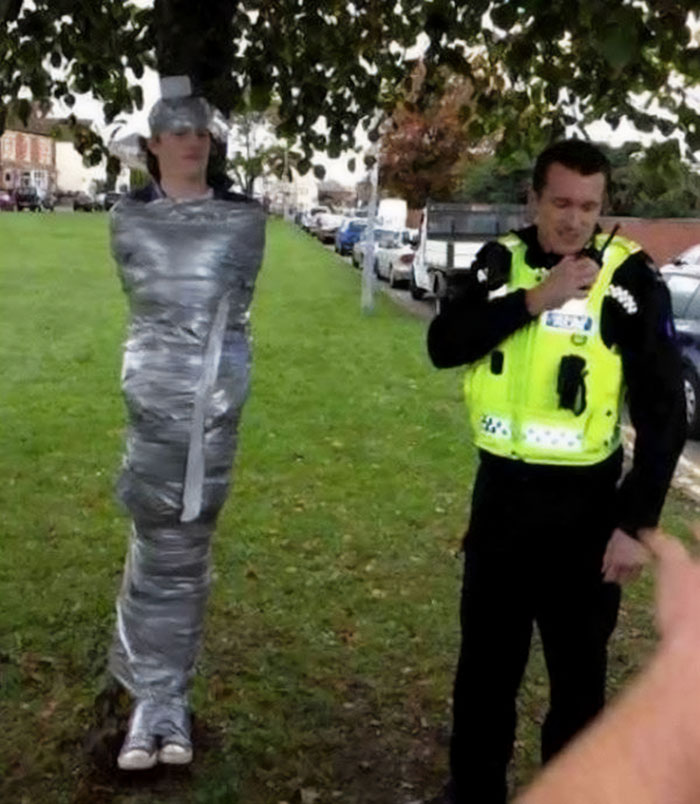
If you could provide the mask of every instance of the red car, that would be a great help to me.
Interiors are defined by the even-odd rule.
[[[12,193],[8,192],[9,191],[0,190],[0,211],[11,211],[15,209],[15,202]]]

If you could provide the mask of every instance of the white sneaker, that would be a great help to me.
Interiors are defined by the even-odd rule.
[[[149,726],[148,719],[149,702],[140,699],[135,705],[130,717],[126,736],[117,760],[118,767],[123,770],[144,770],[154,767],[157,761],[157,752],[156,739]]]
[[[169,740],[164,741],[158,753],[157,759],[160,763],[176,765],[185,765],[190,763],[193,758],[193,750],[191,744],[187,745]]]
[[[154,767],[158,759],[158,754],[156,750],[155,738],[145,739],[136,737],[131,735],[127,735],[118,757],[117,762],[119,768],[123,770],[144,770]]]

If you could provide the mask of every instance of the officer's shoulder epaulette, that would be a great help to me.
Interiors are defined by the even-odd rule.
[[[638,243],[622,235],[616,234],[607,248],[614,248],[620,252],[621,256],[625,253],[629,255],[643,251],[642,246]],[[609,240],[609,234],[602,232],[596,236],[596,245],[600,248]]]
[[[511,251],[525,246],[525,243],[519,235],[511,231],[499,237],[496,242]]]
[[[497,289],[509,280],[512,255],[508,247],[501,242],[500,238],[496,241],[489,241],[478,251],[470,268],[470,272],[480,284],[486,284],[489,290]]]

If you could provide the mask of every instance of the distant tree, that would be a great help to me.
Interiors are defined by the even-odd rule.
[[[252,195],[255,180],[265,174],[265,155],[272,133],[271,119],[266,111],[257,111],[248,109],[241,112],[232,114],[230,118],[232,138],[234,142],[233,152],[227,163],[227,170],[234,178],[238,186],[248,195]]]
[[[700,177],[682,157],[682,152],[678,140],[672,138],[664,142],[644,147],[639,143],[629,143],[621,149],[613,150],[613,168],[610,192],[610,213],[643,217],[700,217]]]
[[[493,155],[470,163],[464,167],[458,189],[460,199],[477,203],[485,203],[500,204],[507,203],[526,204],[531,178],[533,162],[523,151],[503,156]]]
[[[255,182],[258,178],[272,174],[281,179],[292,180],[292,173],[303,159],[303,155],[298,151],[292,149],[287,142],[279,142],[275,134],[276,110],[274,106],[270,109],[260,113],[249,109],[231,116],[232,136],[234,143],[232,156],[227,162],[227,169],[241,189],[248,195],[252,195]]]
[[[445,81],[443,94],[422,106],[410,98],[400,103],[385,125],[381,141],[379,181],[383,191],[403,197],[413,209],[424,206],[428,198],[444,201],[452,196],[458,184],[464,164],[471,159],[470,139],[465,122],[473,92],[473,82],[453,74]],[[419,95],[423,72],[414,75],[416,88],[412,94],[414,98]]]
[[[607,210],[610,214],[645,217],[700,217],[700,176],[683,156],[679,141],[672,138],[664,142],[645,146],[638,142],[628,142],[616,148],[598,142],[610,161],[612,169],[608,197]],[[534,160],[522,154],[506,156],[495,154],[465,168],[458,196],[465,201],[487,203],[527,203]]]

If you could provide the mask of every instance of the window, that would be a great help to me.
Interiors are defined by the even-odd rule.
[[[699,321],[700,319],[700,291],[696,291],[689,304],[683,318]]]
[[[684,317],[685,310],[691,297],[692,297],[698,287],[700,280],[694,277],[685,276],[678,274],[671,274],[667,280],[671,295],[672,306],[674,317],[680,318]]]
[[[694,246],[682,253],[674,262],[674,264],[686,265],[687,264],[694,265],[700,263],[700,246]]]

